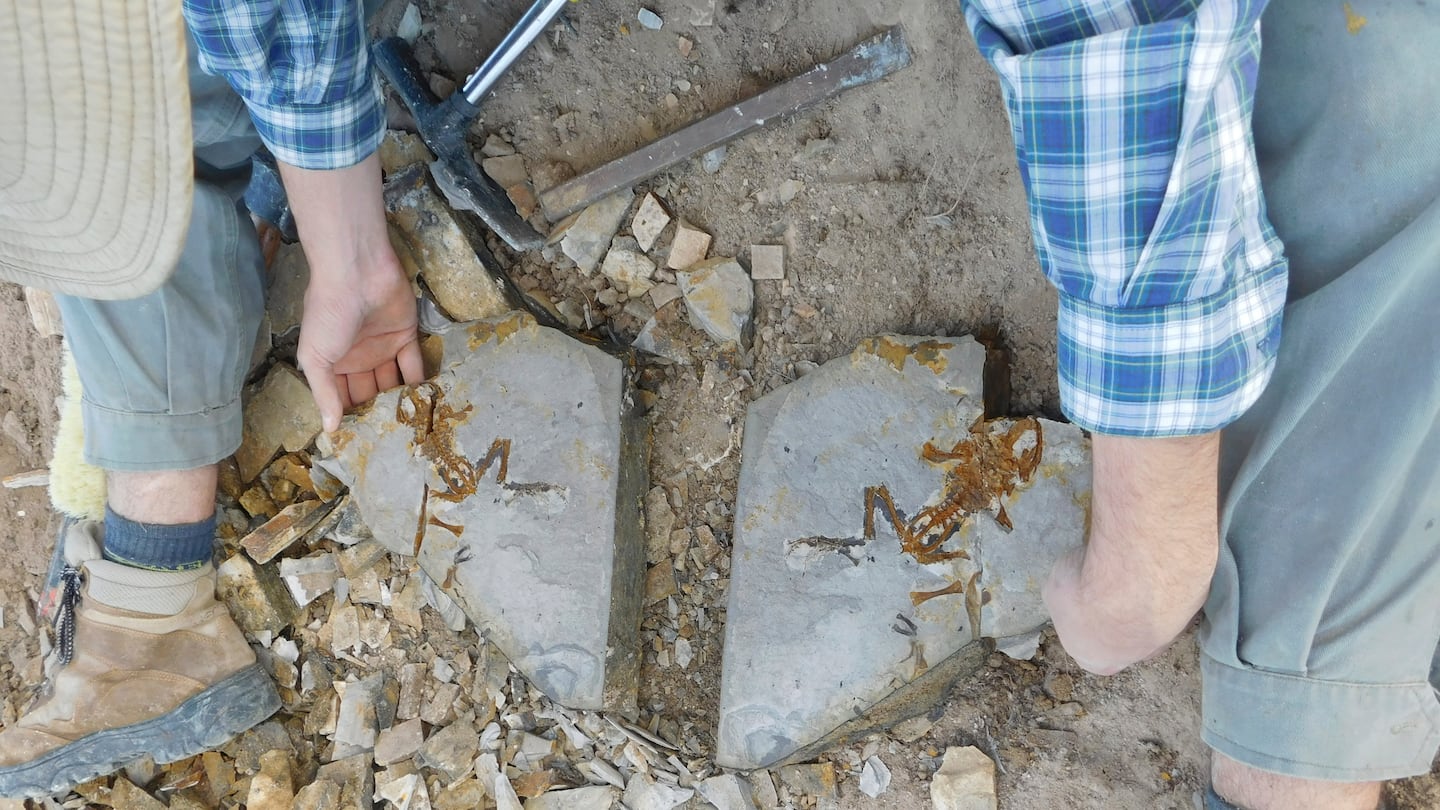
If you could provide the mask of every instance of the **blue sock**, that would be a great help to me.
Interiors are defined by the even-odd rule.
[[[153,570],[195,570],[212,560],[216,520],[214,515],[204,521],[184,524],[148,524],[132,521],[116,513],[107,506],[103,547],[104,558],[128,566]]]

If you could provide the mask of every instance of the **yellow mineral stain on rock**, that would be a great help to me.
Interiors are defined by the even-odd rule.
[[[1346,18],[1346,25],[1348,33],[1352,35],[1358,34],[1368,23],[1368,19],[1361,15],[1355,13],[1350,2],[1344,2],[1343,8]]]
[[[475,322],[468,327],[470,338],[468,344],[472,351],[493,340],[499,345],[523,329],[528,331],[538,326],[532,315],[516,311],[501,319]]]
[[[948,362],[942,351],[954,347],[953,343],[934,340],[923,341],[912,345],[908,345],[889,336],[881,336],[862,340],[856,350],[856,354],[869,354],[880,358],[891,364],[898,371],[903,371],[906,359],[912,359],[938,375],[946,370]]]

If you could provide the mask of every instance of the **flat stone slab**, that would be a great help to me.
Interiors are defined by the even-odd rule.
[[[324,442],[321,464],[351,487],[355,504],[377,540],[393,552],[417,556],[421,567],[532,682],[561,704],[578,709],[621,708],[634,703],[644,556],[639,507],[646,486],[643,429],[629,415],[623,361],[517,314],[461,326],[444,335],[446,358],[457,358],[432,381],[386,392]]]
[[[985,349],[972,339],[884,336],[863,341],[855,351],[754,402],[747,416],[736,516],[720,707],[718,763],[737,770],[770,767],[825,740],[882,702],[893,705],[909,687],[919,689],[925,674],[975,651],[964,649],[978,639],[1027,632],[1047,621],[1038,591],[1056,557],[1083,539],[1090,493],[1088,444],[1074,426],[1033,419],[983,421],[982,386]]]

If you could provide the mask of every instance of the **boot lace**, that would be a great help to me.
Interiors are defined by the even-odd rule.
[[[61,573],[61,593],[54,623],[56,635],[56,653],[58,664],[63,667],[69,664],[73,658],[76,617],[75,612],[81,600],[81,590],[83,583],[83,575],[79,569],[67,563]]]

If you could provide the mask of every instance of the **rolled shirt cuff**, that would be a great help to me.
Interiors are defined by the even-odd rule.
[[[311,104],[291,103],[273,105],[250,98],[247,103],[260,137],[277,160],[304,169],[323,170],[345,168],[360,163],[378,149],[386,128],[385,106],[378,78],[372,71],[369,83],[361,83],[356,92],[338,99]]]
[[[1239,418],[1259,397],[1271,377],[1279,347],[1289,264],[1283,259],[1243,274],[1220,292],[1202,299],[1146,308],[1107,307],[1061,293],[1059,306],[1057,363],[1062,410],[1072,422],[1095,433],[1141,437],[1192,436],[1217,430]]]

